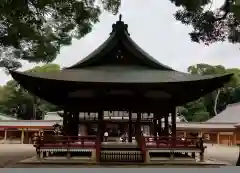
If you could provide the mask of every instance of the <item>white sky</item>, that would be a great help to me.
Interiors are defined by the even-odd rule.
[[[180,71],[186,71],[188,66],[198,63],[205,63],[215,65],[221,64],[228,68],[235,67],[240,69],[240,51],[239,49],[240,45],[235,45],[227,43],[220,43],[209,46],[203,46],[205,45],[191,42],[190,38],[188,34],[191,30],[191,27],[188,27],[178,22],[174,19],[173,15],[176,10],[175,6],[168,0],[151,0],[151,4],[149,0],[123,0],[123,3],[119,12],[123,15],[122,20],[128,25],[128,29],[134,41],[147,52],[159,61]],[[96,24],[92,32],[82,39],[80,40],[74,40],[71,46],[63,47],[58,57],[54,62],[63,67],[69,66],[77,62],[86,56],[99,46],[104,41],[107,39],[112,28],[112,24],[118,20],[118,16],[114,16],[109,13],[103,13],[100,18],[100,23]],[[0,70],[0,85],[6,84],[5,83],[12,78],[6,75],[3,70]],[[37,64],[31,64],[24,62],[22,71],[33,67]],[[215,0],[213,6],[213,7],[217,7],[222,4],[223,0]]]

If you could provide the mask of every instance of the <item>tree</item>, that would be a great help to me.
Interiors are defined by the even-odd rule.
[[[240,33],[239,29],[240,23],[239,24],[240,15],[240,11],[239,0],[225,0],[221,7],[214,11],[211,9],[213,0],[169,0],[177,6],[181,8],[174,14],[176,19],[186,25],[190,25],[193,27],[193,31],[189,34],[192,41],[198,43],[202,42],[208,45],[215,42],[227,40],[232,43],[240,43]]]
[[[191,74],[206,75],[213,74],[234,73],[233,77],[232,77],[231,81],[222,88],[210,93],[203,97],[193,102],[187,103],[189,104],[184,105],[185,110],[182,114],[185,116],[188,121],[205,121],[210,118],[214,116],[218,113],[222,111],[226,108],[227,104],[231,103],[240,102],[240,97],[236,95],[240,93],[239,87],[240,77],[240,69],[224,69],[226,68],[220,65],[214,66],[206,64],[197,64],[189,67],[188,66],[188,70]]]
[[[188,120],[186,121],[191,121],[198,122],[205,121],[210,118],[209,113],[207,110],[205,105],[204,104],[203,98],[197,100],[196,101],[190,102],[184,105],[184,109],[181,110],[181,112],[178,112],[182,115]]]
[[[1,107],[0,108],[0,112],[8,114],[13,114],[17,117],[21,119],[41,119],[44,114],[49,111],[56,111],[57,107],[47,102],[32,95],[25,90],[19,86],[17,82],[13,80],[11,80],[4,86],[2,90],[3,90],[1,97],[0,103]],[[59,65],[55,64],[49,64],[41,66],[37,66],[34,68],[27,71],[36,72],[50,72],[59,71],[60,69]],[[36,117],[35,115],[36,112]],[[34,115],[35,117],[32,116]]]
[[[1,0],[0,5],[0,59],[1,65],[12,69],[21,67],[20,59],[32,62],[52,62],[56,57],[61,47],[65,45],[70,45],[73,38],[80,39],[92,30],[93,24],[99,21],[99,16],[103,10],[106,10],[116,14],[120,5],[121,0],[101,0],[98,4],[93,0]]]

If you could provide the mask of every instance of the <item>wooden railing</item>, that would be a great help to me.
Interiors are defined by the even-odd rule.
[[[68,147],[66,148],[71,147],[88,148],[96,148],[97,142],[97,137],[95,136],[46,136],[40,137],[42,136],[37,136],[36,138],[36,142],[34,145],[34,147]]]
[[[203,149],[204,151],[203,143],[203,139],[201,138],[189,138],[175,137],[165,136],[161,136],[159,137],[143,137],[145,138],[146,148],[196,148]]]

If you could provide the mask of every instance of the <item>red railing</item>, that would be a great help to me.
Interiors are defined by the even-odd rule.
[[[95,136],[46,136],[42,137],[38,136],[36,140],[36,144],[34,145],[35,147],[48,148],[53,148],[57,147],[66,148],[96,148],[97,142],[97,137]]]
[[[146,148],[198,148],[202,145],[200,138],[191,138],[173,137],[165,136],[162,136],[158,137],[144,137],[145,139]]]

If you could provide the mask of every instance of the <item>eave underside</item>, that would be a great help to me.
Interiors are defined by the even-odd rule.
[[[64,80],[59,80],[26,75],[18,72],[12,72],[12,76],[26,89],[30,92],[45,100],[57,105],[74,110],[83,111],[96,111],[103,108],[106,110],[117,110],[132,109],[138,111],[146,111],[146,112],[159,109],[159,106],[166,107],[171,104],[173,104],[177,106],[195,100],[204,95],[215,90],[216,89],[222,87],[224,83],[229,81],[231,75],[225,75],[217,77],[206,77],[200,76],[198,79],[192,80],[165,82],[145,82],[137,83],[136,81],[131,83],[107,82],[95,82]],[[146,79],[143,75],[142,78]],[[147,77],[146,80],[150,80]]]

